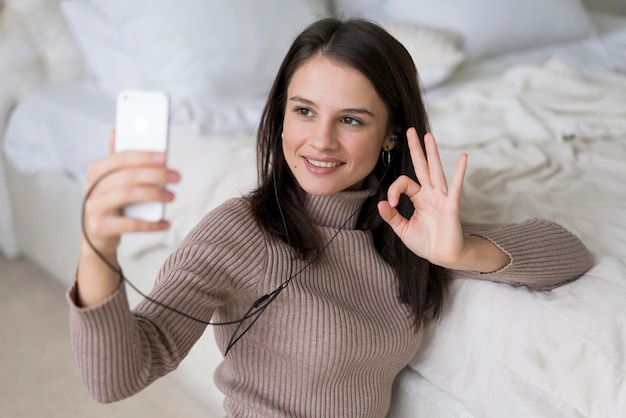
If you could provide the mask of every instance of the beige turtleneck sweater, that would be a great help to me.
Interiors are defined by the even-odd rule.
[[[420,344],[421,332],[416,332],[409,309],[398,301],[396,280],[393,270],[375,251],[370,233],[355,229],[356,215],[344,227],[316,262],[302,271],[269,306],[250,330],[230,351],[216,372],[216,383],[226,396],[225,409],[232,417],[384,417],[388,411],[393,380],[415,355]],[[206,216],[163,265],[150,296],[204,321],[224,322],[239,319],[259,297],[274,290],[292,274],[300,271],[306,263],[296,258],[292,266],[289,248],[285,244],[264,234],[254,220],[247,201],[234,198]],[[75,305],[75,286],[69,290],[71,338],[78,364],[90,393],[100,402],[112,402],[132,395],[177,366],[203,332],[205,326],[147,301],[140,304],[133,313],[129,308],[123,285],[113,295],[96,307],[80,308]],[[590,267],[591,257],[579,240],[561,227],[548,221],[535,219],[519,224],[494,226],[466,225],[466,232],[481,235],[493,241],[511,256],[512,262],[499,272],[483,275],[467,272],[449,272],[454,277],[472,277],[548,289],[576,278]],[[325,240],[329,240],[367,197],[367,192],[345,192],[326,197],[309,196],[306,207]],[[223,353],[236,326],[216,326],[214,334]]]

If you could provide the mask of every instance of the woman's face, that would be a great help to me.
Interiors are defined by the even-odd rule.
[[[288,86],[282,141],[283,151],[288,165],[299,184],[306,192],[316,195],[328,195],[345,190],[360,190],[366,177],[373,171],[384,145],[391,150],[391,134],[388,124],[389,115],[386,107],[369,80],[357,70],[339,65],[320,55],[316,55],[299,68],[293,75]]]

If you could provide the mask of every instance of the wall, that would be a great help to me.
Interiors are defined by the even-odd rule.
[[[602,11],[621,14],[626,15],[626,0],[583,0],[588,9],[593,10]]]

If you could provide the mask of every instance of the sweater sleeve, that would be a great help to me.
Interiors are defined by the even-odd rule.
[[[233,294],[254,285],[244,278],[258,277],[265,264],[265,248],[245,205],[240,202],[225,205],[207,216],[185,239],[179,248],[167,258],[148,297],[131,311],[127,298],[125,285],[121,285],[112,295],[97,306],[84,309],[76,305],[76,283],[68,291],[70,310],[70,336],[76,360],[84,382],[91,395],[99,402],[107,403],[126,398],[140,391],[159,377],[175,369],[202,334],[216,309],[229,301]]]
[[[561,226],[551,221],[535,218],[519,223],[494,225],[465,223],[464,228],[465,233],[484,237],[492,242],[510,256],[511,262],[503,268],[493,273],[484,273],[450,270],[450,276],[454,278],[473,278],[526,286],[539,290],[549,290],[576,279],[588,270],[593,263],[592,256],[579,238]]]

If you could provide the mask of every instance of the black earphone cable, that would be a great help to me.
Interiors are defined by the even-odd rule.
[[[86,205],[87,201],[99,183],[105,178],[112,174],[118,170],[112,170],[100,176],[90,187],[85,194],[83,201],[81,212],[81,229],[85,240],[91,249],[107,267],[119,276],[120,280],[126,283],[137,293],[150,302],[169,310],[188,319],[207,325],[218,326],[223,326],[237,324],[255,315],[259,311],[253,311],[253,309],[265,309],[263,304],[274,292],[265,295],[256,300],[253,304],[251,309],[241,318],[237,320],[221,322],[214,322],[203,320],[178,309],[170,306],[162,302],[147,295],[128,279],[124,274],[122,269],[117,267],[104,256],[94,245],[86,231],[85,217]]]
[[[85,216],[86,208],[86,203],[99,183],[105,178],[118,170],[114,169],[106,172],[94,181],[85,194],[82,205],[81,214],[81,227],[84,239],[91,249],[106,266],[120,277],[120,282],[125,282],[136,292],[148,301],[188,319],[209,326],[220,326],[237,325],[228,343],[224,355],[227,355],[231,348],[247,333],[269,306],[290,283],[319,258],[352,218],[360,211],[359,207],[344,221],[333,235],[311,259],[300,269],[294,275],[293,271],[294,258],[285,217],[278,196],[275,173],[273,169],[274,192],[282,222],[285,229],[287,244],[290,250],[290,263],[289,276],[275,290],[262,296],[255,301],[241,318],[232,321],[218,322],[207,321],[196,317],[151,297],[142,291],[125,276],[122,269],[117,267],[106,258],[95,246],[86,232]],[[252,318],[252,321],[243,331],[239,332],[245,321]],[[386,167],[382,177],[377,183],[380,183],[387,173],[389,167]]]

